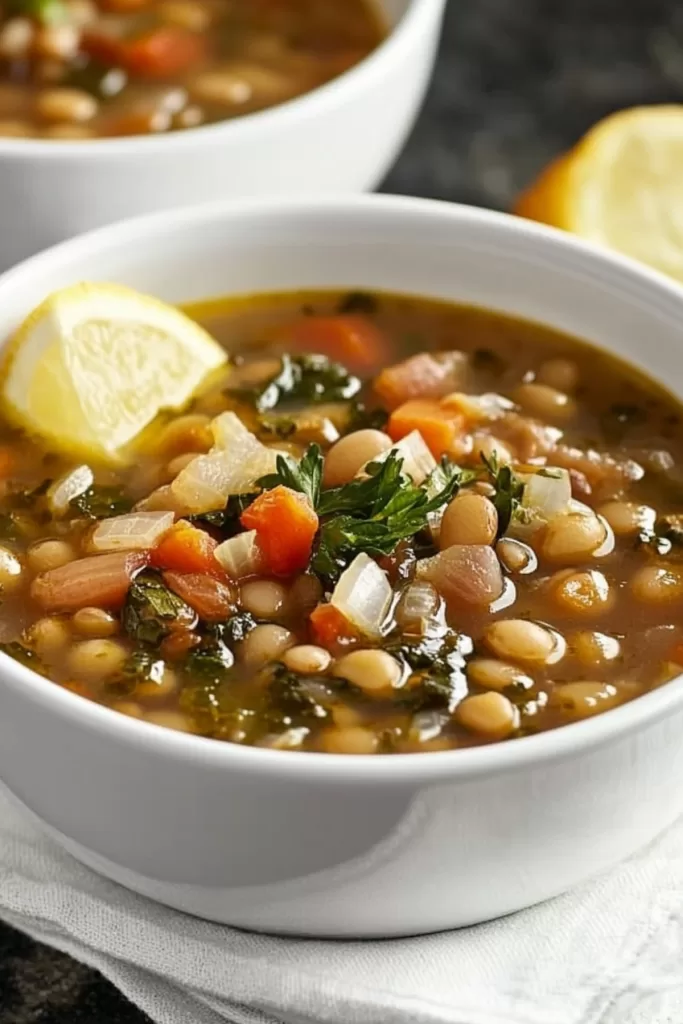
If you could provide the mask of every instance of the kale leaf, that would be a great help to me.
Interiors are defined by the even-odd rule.
[[[413,710],[445,710],[452,712],[466,692],[467,686],[464,671],[465,659],[460,648],[459,634],[449,633],[444,637],[425,638],[413,643],[397,642],[388,644],[386,650],[395,657],[414,678],[409,686],[404,688],[405,697],[403,702]]]
[[[145,572],[138,576],[130,586],[122,614],[123,626],[128,635],[140,642],[152,646],[158,645],[170,632],[174,623],[179,619],[190,622],[195,618],[194,614],[186,603],[160,581],[157,576],[150,572]]]
[[[226,393],[241,400],[250,402],[261,414],[283,405],[302,404],[307,405],[322,402],[332,402],[350,399],[360,391],[362,385],[360,380],[348,372],[345,367],[323,355],[311,354],[292,356],[286,354],[281,357],[281,366],[277,375],[261,387],[244,389],[229,389]]]
[[[255,620],[250,614],[245,612],[233,616],[224,622],[211,625],[207,628],[200,645],[189,653],[183,665],[185,674],[193,683],[208,686],[217,686],[226,681],[234,664],[233,646],[242,641],[257,624]]]
[[[126,494],[122,487],[94,485],[70,501],[70,507],[81,515],[94,520],[104,519],[130,512],[134,503]]]
[[[230,496],[224,508],[204,513],[186,516],[189,521],[195,524],[202,524],[217,528],[228,536],[233,536],[242,530],[240,519],[242,514],[248,506],[252,504],[259,492],[254,492]]]

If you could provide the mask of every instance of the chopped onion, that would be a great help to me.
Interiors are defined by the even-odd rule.
[[[361,553],[354,560],[349,567],[341,576],[332,594],[330,603],[359,631],[367,637],[379,639],[393,597],[393,593],[386,574],[367,554]]]
[[[522,505],[533,518],[547,522],[556,515],[567,513],[572,500],[571,481],[568,471],[564,469],[547,467],[530,476],[525,484]]]
[[[214,556],[230,578],[238,580],[262,572],[264,567],[264,559],[263,554],[258,544],[256,531],[254,530],[236,535],[217,546],[214,551]]]
[[[376,463],[385,461],[390,453],[395,453],[403,459],[403,472],[418,486],[422,484],[437,467],[437,463],[426,444],[419,431],[415,430],[402,439],[391,448],[371,460]],[[359,471],[358,476],[365,475],[365,466]]]
[[[94,552],[147,550],[155,546],[159,539],[173,525],[175,517],[172,511],[144,511],[114,517],[99,522],[90,539],[90,549]]]
[[[248,431],[233,412],[225,412],[211,422],[215,445],[208,454],[197,456],[180,472],[170,486],[173,496],[191,513],[201,513],[222,507],[230,495],[247,492],[259,478],[275,471],[278,452],[263,445],[253,434]]]
[[[448,395],[440,401],[442,406],[460,413],[471,425],[481,423],[489,422],[499,419],[515,408],[515,404],[508,399],[496,393],[486,393],[479,395],[473,395],[459,392],[455,392]]]
[[[416,582],[407,586],[401,596],[396,611],[395,616],[397,623],[404,634],[416,636],[433,636],[441,634],[445,629],[443,601],[432,584],[425,582]]]
[[[83,464],[56,480],[47,491],[47,499],[50,509],[54,515],[63,515],[69,511],[70,502],[85,492],[94,483],[94,474],[88,465]]]
[[[447,602],[453,602],[482,608],[490,605],[502,595],[504,590],[503,576],[498,558],[492,548],[486,545],[453,545],[433,557],[419,561],[416,570],[418,579],[430,582]]]

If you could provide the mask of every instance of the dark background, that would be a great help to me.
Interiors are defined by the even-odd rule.
[[[516,195],[549,159],[575,142],[595,121],[618,107],[683,100],[683,6],[676,0],[448,0],[448,13],[436,75],[422,115],[402,157],[386,182],[383,190],[508,209]],[[0,1024],[149,1024],[147,1020],[95,972],[0,925]]]

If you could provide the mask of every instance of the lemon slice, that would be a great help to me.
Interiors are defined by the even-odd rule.
[[[130,461],[126,448],[162,409],[176,409],[184,406],[205,377],[227,360],[224,350],[200,327],[177,309],[120,285],[82,283],[54,293],[35,309],[17,330],[5,353],[0,370],[2,377],[2,402],[9,418],[26,431],[38,435],[58,449],[110,462]]]
[[[594,242],[612,247],[683,281],[683,105],[665,105],[630,109],[611,116],[596,125],[573,150],[549,166],[518,201],[515,210],[518,214],[568,230]]]

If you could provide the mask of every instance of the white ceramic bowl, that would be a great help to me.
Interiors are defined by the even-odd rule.
[[[160,901],[205,917],[261,930],[334,936],[387,936],[425,932],[483,921],[555,895],[631,853],[671,822],[683,808],[683,678],[590,721],[499,745],[442,753],[378,757],[311,754],[244,748],[160,729],[97,706],[33,674],[3,654],[0,658],[0,778],[64,847],[95,870]],[[537,320],[592,340],[636,362],[683,396],[681,333],[683,289],[659,276],[556,232],[513,218],[456,206],[390,197],[364,197],[304,203],[229,204],[148,217],[91,233],[27,261],[0,278],[0,339],[50,290],[85,278],[119,281],[173,300],[287,288],[340,286],[389,289],[477,304]]]
[[[323,87],[290,102],[259,113],[197,129],[163,135],[77,142],[0,138],[0,270],[48,246],[86,231],[127,217],[199,202],[242,197],[362,192],[376,187],[389,169],[412,126],[432,71],[445,0],[378,0],[393,28],[387,40],[360,64]]]

